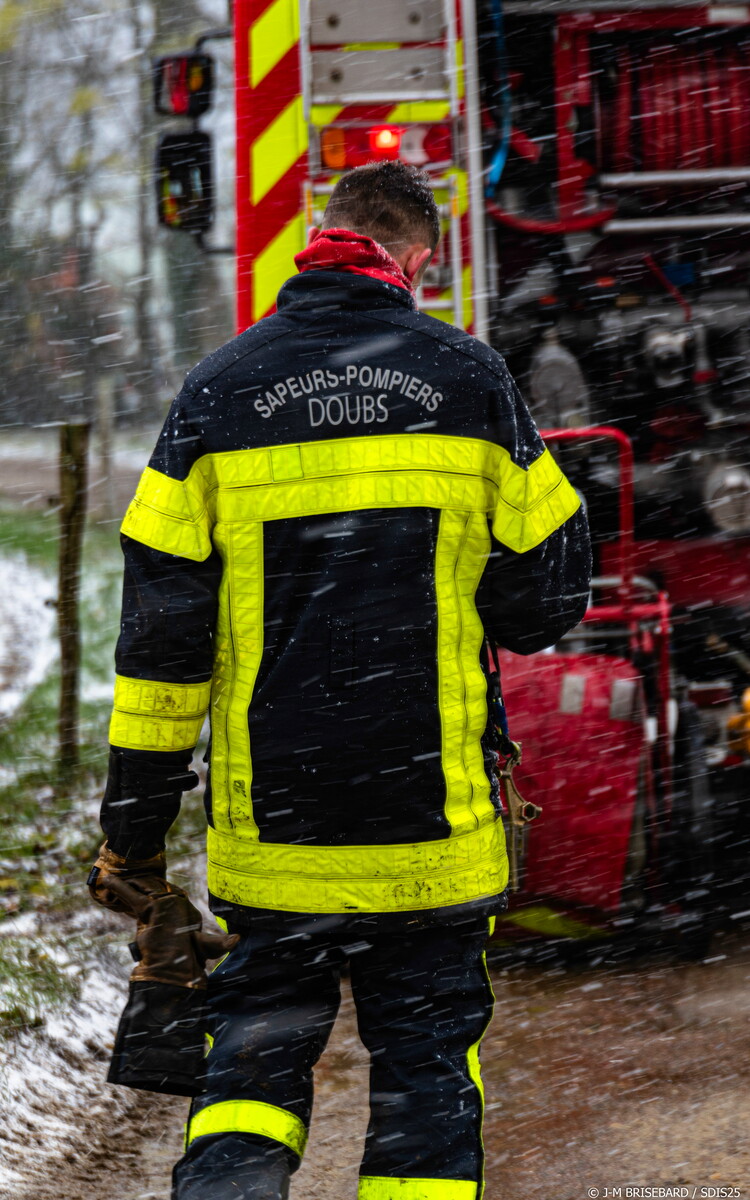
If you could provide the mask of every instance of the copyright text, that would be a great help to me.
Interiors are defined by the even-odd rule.
[[[742,1194],[739,1188],[735,1186],[695,1185],[665,1186],[646,1186],[624,1185],[620,1186],[589,1187],[586,1192],[587,1200],[741,1200]]]

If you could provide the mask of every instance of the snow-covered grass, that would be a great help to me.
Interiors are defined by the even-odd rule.
[[[45,572],[30,565],[23,554],[3,558],[3,571],[11,584],[10,588],[0,592],[0,679],[3,685],[0,691],[0,720],[10,717],[20,705],[27,693],[44,680],[49,672],[56,654],[54,611],[49,603],[51,591],[49,578]],[[4,770],[0,765],[0,780]],[[20,604],[16,597],[22,597]]]
[[[107,727],[110,713],[114,647],[119,623],[121,561],[118,539],[111,526],[90,526],[86,535],[81,589],[82,651],[80,726],[80,767],[72,777],[60,779],[56,764],[57,710],[59,695],[59,673],[55,649],[54,608],[44,604],[56,594],[58,527],[56,514],[8,507],[0,509],[0,568],[5,576],[8,602],[0,607],[7,629],[6,654],[13,656],[16,639],[18,660],[26,662],[28,672],[14,687],[13,703],[0,718],[0,1035],[20,1034],[60,1004],[69,1006],[75,995],[68,964],[76,958],[75,949],[58,943],[57,925],[90,912],[85,877],[102,838],[98,815],[107,763]],[[171,842],[177,880],[186,883],[202,850],[204,824],[199,796],[189,796]],[[29,942],[17,923],[36,919],[45,923]]]
[[[63,784],[56,774],[56,737],[59,688],[54,607],[44,603],[55,598],[58,538],[57,514],[8,507],[0,510],[0,562],[5,580],[5,598],[0,608],[5,643],[0,652],[6,666],[0,722],[0,1036],[3,1046],[0,1092],[10,1119],[3,1139],[14,1142],[14,1110],[20,1139],[28,1138],[28,1100],[37,1078],[45,1077],[45,1094],[56,1093],[60,1110],[53,1122],[63,1140],[75,1132],[82,1083],[79,1063],[87,1059],[86,1038],[106,1053],[122,1002],[128,954],[121,943],[120,922],[90,907],[84,879],[100,838],[97,816],[106,761],[106,729],[111,700],[112,654],[118,626],[120,562],[118,541],[112,532],[90,527],[85,544],[82,590],[81,768]],[[110,927],[93,942],[90,931],[94,923]],[[51,1136],[49,1112],[45,1123],[45,1141]]]
[[[11,913],[70,905],[79,891],[80,876],[98,841],[97,812],[106,762],[106,731],[111,701],[112,655],[118,624],[120,577],[119,545],[112,531],[92,526],[86,536],[81,594],[82,626],[82,658],[79,771],[64,781],[59,778],[56,761],[57,709],[59,697],[59,675],[54,639],[54,608],[44,604],[56,595],[57,514],[8,507],[0,510],[0,560],[7,583],[5,603],[0,608],[9,635],[5,653],[29,668],[12,681],[12,695],[0,724],[0,910]]]
[[[80,994],[75,961],[79,948],[67,938],[64,943],[47,935],[44,939],[26,932],[2,935],[0,961],[0,1036],[42,1026],[51,1012],[66,1006]]]
[[[92,909],[68,915],[28,914],[0,925],[0,1034],[3,1038],[0,1072],[0,1100],[5,1114],[0,1137],[0,1196],[17,1196],[39,1171],[46,1173],[55,1159],[83,1158],[98,1125],[128,1110],[135,1094],[103,1087],[115,1029],[126,993],[129,958],[117,917]]]
[[[34,643],[26,676],[17,680],[16,694],[0,719],[0,1103],[5,1113],[0,1132],[0,1197],[36,1194],[33,1180],[47,1172],[52,1162],[83,1159],[108,1125],[125,1119],[140,1099],[126,1089],[103,1087],[116,1025],[125,1000],[131,961],[126,946],[133,933],[130,922],[90,904],[85,879],[101,839],[98,814],[107,763],[107,734],[120,603],[121,561],[114,525],[90,526],[86,537],[81,591],[82,645],[80,768],[71,779],[60,779],[55,765],[59,674],[55,650],[54,607],[44,603],[56,595],[58,514],[29,508],[0,506],[0,559],[10,604],[0,607],[7,628],[5,656]],[[202,909],[205,869],[203,850],[205,824],[200,796],[190,792],[169,840],[170,878],[186,887]]]

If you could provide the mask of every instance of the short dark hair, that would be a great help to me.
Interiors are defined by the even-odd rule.
[[[344,228],[372,237],[391,253],[416,241],[422,241],[434,251],[440,238],[440,219],[432,188],[427,174],[416,167],[399,161],[372,162],[347,172],[336,184],[327,204],[322,228]]]

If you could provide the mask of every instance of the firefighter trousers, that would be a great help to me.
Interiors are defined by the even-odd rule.
[[[186,1133],[186,1152],[174,1170],[173,1200],[284,1200],[304,1151],[313,1102],[313,1067],[325,1048],[339,1007],[341,969],[348,962],[360,1038],[370,1054],[370,1116],[358,1186],[358,1200],[480,1200],[483,1189],[483,1092],[479,1069],[479,1044],[491,1018],[494,999],[483,953],[490,925],[486,916],[473,916],[455,923],[395,931],[378,927],[377,918],[319,917],[287,923],[282,916],[277,924],[250,930],[231,928],[243,938],[209,978],[210,1045],[205,1092],[193,1102]]]

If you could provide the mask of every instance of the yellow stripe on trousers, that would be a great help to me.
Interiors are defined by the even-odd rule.
[[[476,1182],[461,1180],[361,1176],[359,1182],[357,1196],[358,1200],[479,1200],[479,1186]]]
[[[199,1137],[236,1133],[246,1133],[259,1135],[283,1143],[302,1158],[307,1140],[307,1129],[300,1119],[286,1110],[263,1102],[246,1100],[221,1101],[208,1106],[191,1116],[187,1130],[186,1147]]]
[[[470,1048],[467,1055],[467,1059],[469,1074],[478,1091],[481,1110],[480,1139],[482,1148],[482,1156],[484,1161],[484,1143],[482,1135],[485,1109],[485,1098],[484,1087],[481,1075],[480,1060],[479,1056],[481,1043],[491,1022],[496,998],[492,986],[487,966],[486,953],[482,954],[482,963],[488,989],[492,997],[492,1004],[487,1022],[478,1040]],[[477,1200],[481,1200],[484,1192],[485,1183],[483,1170],[481,1180],[477,1189]],[[495,917],[489,918],[488,937],[492,936],[495,924]]]

